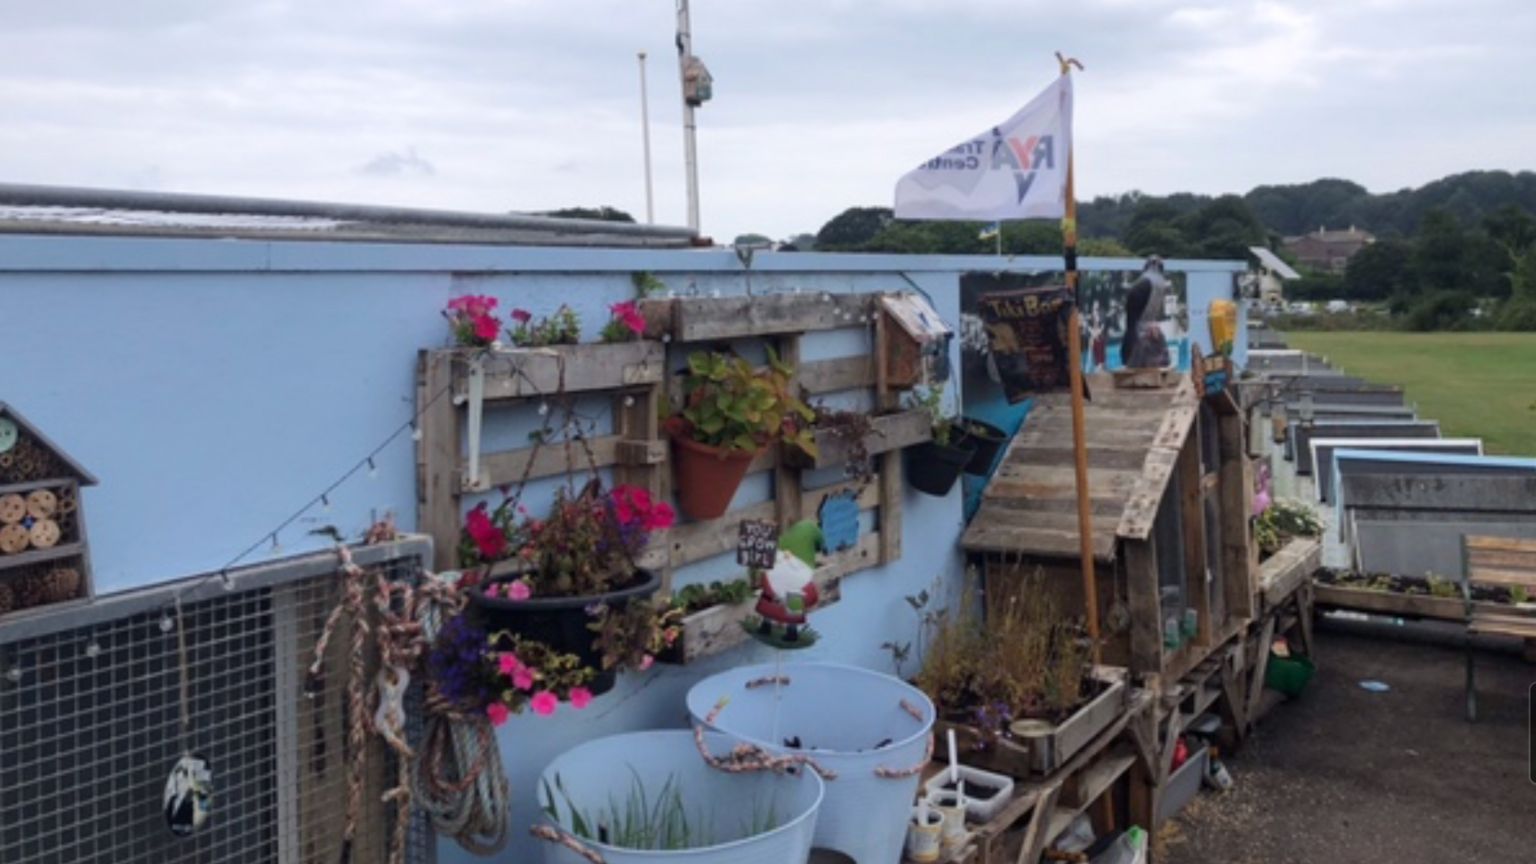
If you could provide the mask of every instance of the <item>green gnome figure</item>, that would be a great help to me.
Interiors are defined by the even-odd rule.
[[[780,648],[794,649],[808,647],[816,641],[817,633],[806,625],[807,616],[819,602],[819,593],[814,581],[817,551],[823,547],[823,534],[815,520],[805,520],[795,524],[781,534],[774,566],[761,575],[760,595],[755,608],[758,618],[755,627],[751,621],[745,623],[751,633],[762,642]]]

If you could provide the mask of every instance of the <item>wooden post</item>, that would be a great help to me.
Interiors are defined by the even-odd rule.
[[[888,564],[900,558],[902,545],[901,526],[902,497],[904,493],[903,472],[903,452],[898,448],[879,455],[879,501],[878,505],[880,537],[879,558],[881,564]],[[897,406],[898,398],[890,389],[887,362],[889,351],[889,315],[876,303],[875,313],[875,367],[876,389],[875,405],[878,412],[890,411]]]
[[[1076,301],[1079,279],[1076,248],[1077,238],[1074,166],[1074,157],[1070,149],[1067,155],[1066,206],[1063,229],[1066,285],[1073,299],[1068,328],[1068,337],[1075,478],[1080,546],[1080,554],[1087,627],[1091,643],[1092,658],[1095,665],[1102,662],[1093,544],[1085,424],[1085,395],[1082,368],[1081,323]],[[1057,54],[1062,75],[1069,75],[1074,61]]]

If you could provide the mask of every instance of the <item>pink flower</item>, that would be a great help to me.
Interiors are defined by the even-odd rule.
[[[643,672],[649,670],[654,663],[654,657],[650,654],[645,654],[642,658],[638,669]]]
[[[590,690],[584,687],[575,687],[570,690],[569,695],[569,703],[577,710],[581,710],[586,708],[591,702],[594,697]]]
[[[632,300],[610,305],[610,311],[615,319],[635,335],[643,335],[646,328],[646,322],[644,317],[639,311],[637,303]]]
[[[527,324],[532,318],[532,314],[526,310],[520,308],[512,309],[510,314],[511,318],[521,324]]]
[[[549,716],[556,712],[558,704],[558,698],[551,692],[546,690],[540,692],[532,697],[530,704],[534,712],[541,716]]]
[[[509,652],[500,654],[498,661],[499,669],[502,675],[511,677],[517,670],[525,668],[515,654]]]
[[[502,725],[507,721],[509,714],[508,708],[503,704],[499,702],[493,702],[487,705],[486,710],[487,715],[492,725],[498,727]]]
[[[502,531],[494,525],[487,511],[487,505],[483,502],[473,509],[466,517],[465,530],[474,542],[482,559],[489,561],[498,560],[505,550],[506,538]]]
[[[482,341],[489,342],[494,340],[499,333],[500,326],[497,320],[493,317],[483,315],[474,317],[473,326],[475,336]]]
[[[515,687],[526,692],[531,690],[535,682],[535,678],[531,669],[526,666],[521,665],[512,673],[512,680]]]
[[[666,529],[672,526],[675,522],[676,517],[674,509],[668,504],[664,502],[656,502],[647,517],[644,526],[647,531],[653,531]]]
[[[508,598],[514,601],[526,601],[532,596],[532,590],[525,580],[519,579],[507,584],[506,589]]]

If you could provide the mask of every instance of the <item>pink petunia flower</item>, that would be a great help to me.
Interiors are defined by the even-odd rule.
[[[487,342],[494,340],[500,331],[500,326],[496,318],[485,315],[481,315],[474,318],[473,325],[476,337]]]
[[[533,696],[530,702],[533,711],[540,716],[549,716],[555,713],[558,705],[558,699],[552,692],[545,690]]]
[[[498,659],[499,669],[502,675],[510,677],[514,675],[518,669],[525,668],[515,654],[508,652],[500,655]]]
[[[639,668],[640,671],[646,671],[650,669],[654,663],[654,657],[650,654],[645,654],[642,658]]]
[[[487,705],[486,710],[487,715],[492,725],[498,727],[502,725],[507,721],[509,714],[508,708],[503,704],[499,702],[493,702]]]
[[[519,308],[512,310],[510,314],[511,318],[521,324],[526,324],[532,319],[532,315],[529,311]]]
[[[615,319],[633,334],[638,335],[643,335],[646,328],[646,322],[644,316],[640,313],[637,303],[632,300],[610,305],[610,311]]]
[[[489,561],[498,560],[505,550],[506,538],[504,534],[492,521],[487,511],[487,506],[483,501],[466,516],[465,529],[475,543],[481,557]]]
[[[526,692],[531,691],[535,681],[535,677],[531,669],[526,666],[520,665],[512,674],[512,680],[515,687]]]
[[[586,708],[591,702],[594,697],[590,690],[584,687],[575,687],[570,690],[569,695],[569,703],[577,710],[581,710]]]
[[[506,584],[507,596],[510,600],[517,601],[526,601],[532,596],[532,589],[524,579],[519,579]]]

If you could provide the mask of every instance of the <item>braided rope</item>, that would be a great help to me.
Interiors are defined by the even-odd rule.
[[[510,791],[493,730],[486,715],[461,710],[430,686],[426,699],[426,731],[413,764],[411,784],[417,806],[428,814],[437,833],[453,837],[461,847],[477,855],[488,856],[500,851],[507,843],[510,802]],[[420,627],[418,635],[424,647],[435,641],[445,621],[462,611],[467,598],[458,587],[444,579],[428,576],[417,591],[416,619]]]
[[[927,738],[925,752],[920,762],[908,768],[902,769],[895,769],[878,766],[874,769],[875,775],[883,779],[903,779],[920,774],[932,759],[935,748],[935,736],[931,731]],[[925,716],[921,710],[904,698],[899,701],[900,708],[920,723],[924,722]]]
[[[704,720],[704,725],[695,725],[693,730],[696,747],[701,756],[710,767],[731,774],[769,771],[779,774],[791,773],[801,766],[810,768],[825,780],[836,780],[837,773],[821,765],[810,756],[795,754],[776,756],[758,746],[745,743],[738,744],[726,756],[717,756],[710,752],[705,739],[705,725],[713,725],[719,714],[727,704],[727,700],[721,700]]]
[[[562,846],[570,850],[592,864],[605,864],[603,857],[597,852],[584,844],[578,839],[567,833],[546,825],[535,825],[530,828],[530,834],[536,838]]]

